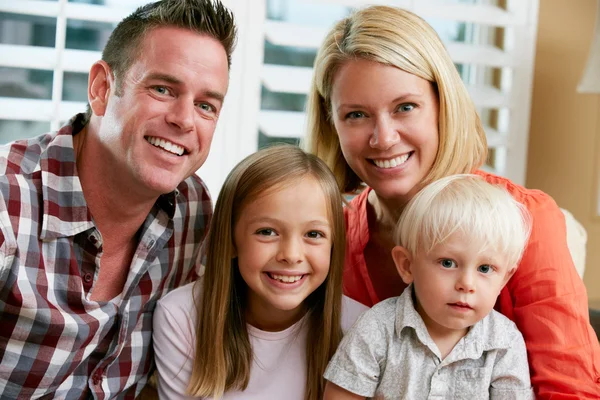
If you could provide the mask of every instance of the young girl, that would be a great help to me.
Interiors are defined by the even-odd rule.
[[[345,246],[345,231],[341,196],[334,177],[323,162],[293,146],[278,146],[262,150],[248,157],[236,166],[228,176],[220,193],[206,243],[207,257],[204,276],[196,282],[176,289],[160,300],[154,315],[154,347],[158,373],[158,390],[161,398],[288,399],[322,399],[324,384],[323,373],[344,332],[366,307],[342,296],[342,274]]]

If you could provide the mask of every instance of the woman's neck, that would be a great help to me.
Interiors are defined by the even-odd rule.
[[[371,190],[368,196],[368,203],[371,209],[372,220],[369,220],[370,231],[372,227],[376,227],[377,231],[382,232],[390,232],[390,236],[395,228],[399,218],[404,208],[404,203],[393,202],[378,196],[374,190]]]

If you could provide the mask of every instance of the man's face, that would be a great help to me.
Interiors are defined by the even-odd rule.
[[[118,76],[121,95],[117,97],[114,79],[110,90],[107,106],[101,121],[99,136],[110,159],[106,160],[118,172],[115,177],[128,187],[144,195],[154,196],[173,191],[180,182],[193,174],[206,160],[228,85],[228,65],[226,52],[219,42],[211,37],[175,27],[159,27],[148,32],[141,44],[142,50],[123,78]]]

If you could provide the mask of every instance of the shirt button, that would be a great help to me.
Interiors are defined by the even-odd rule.
[[[88,273],[84,274],[83,278],[84,282],[89,283],[92,281],[93,277],[91,273]]]
[[[149,240],[151,241],[147,244],[146,248],[147,246],[147,249],[151,249],[155,243],[155,240]]]

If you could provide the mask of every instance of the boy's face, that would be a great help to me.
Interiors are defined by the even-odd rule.
[[[423,319],[432,337],[454,334],[458,331],[465,335],[468,328],[483,318],[493,309],[498,295],[515,270],[512,265],[508,265],[504,255],[492,249],[484,249],[462,234],[456,233],[443,243],[433,248],[429,253],[421,252],[412,258],[404,248],[398,246],[394,248],[392,254],[399,273],[406,283],[414,283],[416,298],[416,309]]]

